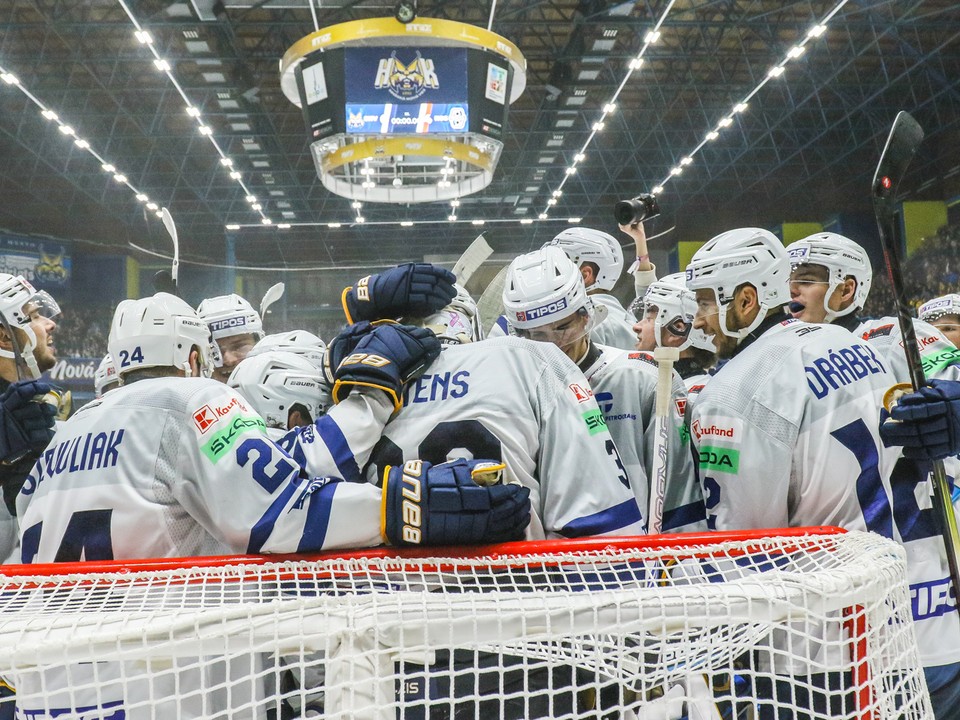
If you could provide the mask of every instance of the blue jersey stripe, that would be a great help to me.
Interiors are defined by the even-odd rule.
[[[331,454],[342,479],[351,482],[364,482],[360,470],[352,451],[346,438],[334,419],[329,416],[323,416],[315,422],[316,431]]]
[[[662,521],[662,530],[664,532],[690,524],[705,521],[706,517],[705,505],[702,500],[698,500],[669,510],[664,510]]]
[[[635,499],[632,498],[620,504],[594,514],[576,519],[569,523],[559,531],[562,536],[570,538],[597,535],[621,529],[642,521],[640,510]]]
[[[247,550],[247,554],[257,554],[261,552],[263,546],[269,538],[280,515],[285,509],[292,495],[302,489],[303,483],[298,481],[288,481],[283,490],[253,527],[250,534],[250,538]]]
[[[501,329],[505,334],[509,334],[508,322],[505,316],[501,315],[496,319],[495,325]]]
[[[304,529],[297,552],[316,552],[321,550],[326,536],[333,503],[335,490],[339,483],[329,482],[310,494]]]

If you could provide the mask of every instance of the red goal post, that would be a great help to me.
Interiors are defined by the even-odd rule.
[[[742,532],[509,543],[475,548],[380,549],[310,556],[242,556],[0,567],[0,677],[14,687],[22,717],[169,717],[268,718],[322,716],[326,718],[691,718],[776,717],[885,719],[932,717],[911,622],[903,552],[899,546],[876,535],[820,527]]]

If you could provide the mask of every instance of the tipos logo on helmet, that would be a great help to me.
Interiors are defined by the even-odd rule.
[[[210,322],[209,327],[211,332],[219,332],[226,329],[241,327],[245,327],[247,324],[247,319],[244,317],[234,317]]]
[[[516,314],[517,320],[523,322],[538,320],[548,316],[556,314],[566,309],[568,305],[566,298],[562,298],[554,302],[535,308],[524,311],[518,311]]]

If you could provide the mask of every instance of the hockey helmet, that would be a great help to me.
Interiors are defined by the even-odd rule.
[[[591,262],[598,266],[597,276],[593,287],[608,291],[613,289],[622,273],[624,264],[622,248],[617,240],[609,234],[598,230],[582,227],[574,227],[562,231],[546,244],[560,247],[578,268],[585,262]]]
[[[846,315],[864,307],[868,296],[872,281],[872,269],[870,261],[864,249],[857,242],[836,233],[824,232],[814,234],[790,244],[787,248],[792,268],[807,264],[824,266],[828,271],[828,287],[824,297],[825,321],[829,322],[837,317]],[[857,284],[853,302],[849,307],[839,311],[831,310],[826,303],[839,285],[850,275],[854,278]]]
[[[925,322],[930,322],[939,318],[945,315],[955,315],[960,316],[960,295],[952,293],[932,299],[921,305],[918,310],[918,318]]]
[[[473,298],[461,284],[455,282],[456,296],[448,305],[439,311],[423,319],[419,324],[433,331],[441,341],[457,344],[464,344],[482,339],[482,333],[477,305]]]
[[[26,337],[26,342],[19,349],[31,377],[38,378],[42,375],[33,352],[37,344],[36,334],[31,325],[33,313],[38,313],[43,317],[53,320],[61,313],[60,308],[54,299],[45,291],[38,291],[21,275],[16,276],[0,272],[0,314],[5,322],[12,328],[19,328]],[[0,349],[0,357],[15,359],[16,355],[13,351]],[[15,336],[14,341],[20,342]]]
[[[646,290],[640,309],[643,314],[655,309],[657,314],[654,320],[654,335],[657,346],[661,345],[661,337],[664,330],[685,338],[682,344],[677,347],[682,351],[690,346],[716,353],[712,338],[706,335],[702,329],[692,327],[697,307],[695,293],[686,287],[684,273],[675,273],[654,281]]]
[[[114,387],[119,384],[120,380],[114,363],[111,355],[108,354],[103,357],[94,374],[95,397],[99,398]]]
[[[508,269],[503,292],[503,304],[507,319],[520,336],[538,335],[537,329],[543,329],[575,314],[583,314],[588,318],[584,332],[572,337],[552,338],[553,343],[563,347],[574,342],[599,324],[606,315],[606,308],[593,302],[586,292],[581,274],[576,266],[559,247],[548,244],[540,249],[515,258]]]
[[[236,366],[228,379],[227,384],[241,394],[264,420],[268,427],[287,429],[288,415],[291,407],[296,404],[303,405],[314,419],[322,413],[324,393],[322,385],[322,371],[303,355],[285,350],[267,350],[254,355],[249,355]]]
[[[789,301],[790,262],[786,249],[777,237],[768,231],[760,228],[740,228],[721,233],[708,241],[696,251],[686,269],[686,286],[691,290],[710,289],[715,292],[719,315],[719,325],[722,332],[729,337],[742,339],[760,325],[768,310],[781,306]],[[739,330],[728,330],[726,320],[726,313],[738,287],[750,283],[756,290],[760,310],[751,324]]]
[[[310,332],[303,330],[293,330],[291,331],[267,335],[260,339],[246,357],[251,357],[272,351],[284,351],[293,353],[305,358],[311,362],[322,371],[324,359],[326,352],[326,345],[320,337]]]
[[[192,374],[189,359],[192,348],[198,348],[201,375],[208,378],[212,370],[214,353],[208,327],[185,301],[171,294],[161,292],[145,299],[121,301],[115,312],[108,340],[108,349],[120,377],[132,370],[154,367],[171,367],[183,370],[188,377]]]
[[[200,318],[209,326],[212,336],[215,341],[225,337],[249,333],[255,335],[259,341],[264,335],[262,321],[259,314],[246,299],[236,294],[230,294],[206,299],[201,302],[197,309]]]

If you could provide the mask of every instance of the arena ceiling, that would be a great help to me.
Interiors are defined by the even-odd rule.
[[[660,242],[700,240],[735,224],[774,225],[782,221],[821,221],[835,213],[867,209],[868,184],[889,126],[898,109],[911,110],[928,132],[905,188],[910,197],[942,199],[957,194],[960,86],[960,13],[954,0],[864,2],[763,0],[419,0],[419,16],[453,19],[491,28],[519,46],[528,61],[527,89],[511,107],[503,155],[490,186],[461,200],[457,223],[447,222],[449,203],[364,206],[365,224],[356,225],[350,201],[326,191],[316,174],[301,113],[280,91],[278,60],[293,43],[319,26],[393,14],[393,1],[364,0],[184,0],[0,0],[0,66],[20,84],[0,83],[0,229],[87,241],[106,248],[138,246],[165,253],[169,245],[161,224],[133,190],[170,209],[178,227],[184,259],[258,265],[357,265],[460,252],[479,231],[469,220],[486,219],[485,231],[499,249],[521,251],[538,245],[563,228],[567,217],[613,232],[612,204],[664,182],[658,229],[676,228]],[[616,104],[544,222],[536,220],[560,183],[660,18],[660,39],[644,51],[645,64],[624,83]],[[153,45],[212,133],[204,137],[169,76],[157,70],[149,47],[136,41],[134,20],[153,37]],[[742,113],[730,113],[799,42],[806,50],[757,90]],[[246,195],[253,194],[273,225],[229,231],[227,225],[258,222]],[[211,139],[233,160],[243,184],[230,177]],[[807,38],[808,31],[836,9],[821,37]],[[733,122],[704,144],[704,137],[729,115]],[[57,113],[58,121],[43,119],[36,101]],[[117,168],[107,173],[91,150]],[[70,124],[76,135],[65,135],[57,124]],[[689,155],[681,175],[669,175]]]

